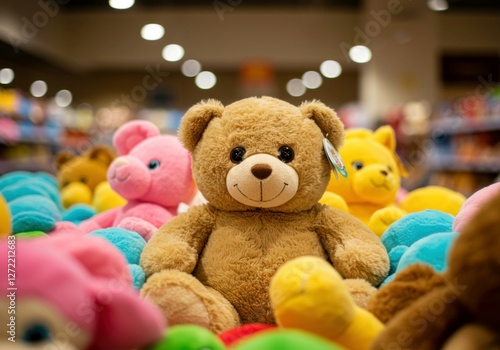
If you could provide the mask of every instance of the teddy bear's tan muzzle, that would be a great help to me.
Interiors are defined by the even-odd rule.
[[[268,154],[257,154],[249,157],[231,169],[226,178],[226,183],[229,194],[240,203],[254,207],[269,208],[276,207],[285,203],[295,196],[298,190],[299,178],[297,172],[290,166],[279,160],[279,159]]]

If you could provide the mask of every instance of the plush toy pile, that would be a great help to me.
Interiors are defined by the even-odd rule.
[[[500,271],[500,183],[482,189],[468,199],[447,189],[430,187],[413,191],[397,202],[400,180],[407,172],[395,153],[395,140],[392,128],[347,131],[346,143],[344,128],[334,111],[316,100],[296,106],[271,97],[246,98],[226,106],[213,99],[191,107],[182,119],[178,136],[161,135],[157,127],[146,121],[129,121],[115,132],[112,149],[97,146],[79,156],[61,152],[57,159],[58,178],[42,173],[16,172],[0,176],[0,285],[5,292],[0,298],[0,322],[7,326],[0,339],[0,349],[151,350],[221,350],[312,349],[325,350],[497,348],[500,344],[500,286],[497,276]]]

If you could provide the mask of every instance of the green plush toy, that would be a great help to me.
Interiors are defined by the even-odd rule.
[[[225,347],[218,337],[205,328],[192,325],[178,325],[170,328],[166,331],[162,340],[154,345],[147,348],[147,350],[225,350]]]
[[[289,329],[285,330],[275,330],[267,331],[236,344],[236,346],[230,349],[239,350],[279,350],[283,349],[292,350],[342,350],[343,348],[324,339],[311,334],[296,330]]]

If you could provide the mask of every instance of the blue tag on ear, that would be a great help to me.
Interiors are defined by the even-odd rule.
[[[346,168],[339,154],[335,148],[326,137],[323,140],[323,145],[325,153],[330,164],[338,181],[338,176],[337,171],[345,178],[349,177],[348,176]]]

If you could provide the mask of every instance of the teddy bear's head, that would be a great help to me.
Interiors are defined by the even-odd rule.
[[[225,107],[220,102],[213,100],[202,102],[192,107],[182,119],[179,134],[181,141],[193,154],[193,173],[200,190],[208,201],[219,209],[233,211],[251,210],[258,208],[283,212],[290,212],[310,209],[319,200],[327,185],[330,174],[330,166],[324,152],[322,143],[325,135],[337,149],[343,142],[343,126],[334,111],[317,101],[305,103],[298,107],[277,99],[268,97],[257,98],[253,97],[238,101]]]
[[[389,126],[382,126],[374,132],[367,129],[351,129],[346,132],[346,139],[344,147],[340,150],[340,154],[346,166],[348,174],[347,178],[339,177],[339,181],[332,178],[328,186],[328,191],[336,193],[345,199],[347,203],[360,203],[389,204],[394,202],[400,186],[400,176],[406,176],[406,170],[395,153],[396,144],[394,130]]]
[[[108,170],[107,177],[112,188],[125,199],[154,203],[167,207],[177,207],[181,202],[189,203],[197,192],[191,172],[191,156],[174,135],[161,135],[159,129],[152,123],[145,121],[131,121],[119,128],[114,136],[113,142],[120,155],[113,161]]]
[[[115,156],[114,152],[106,146],[96,146],[79,156],[77,156],[69,152],[65,151],[60,152],[56,157],[56,166],[58,170],[58,180],[61,191],[61,196],[64,207],[69,207],[74,204],[79,203],[91,204],[93,192],[97,185],[106,180],[106,174],[108,167],[113,160]]]

